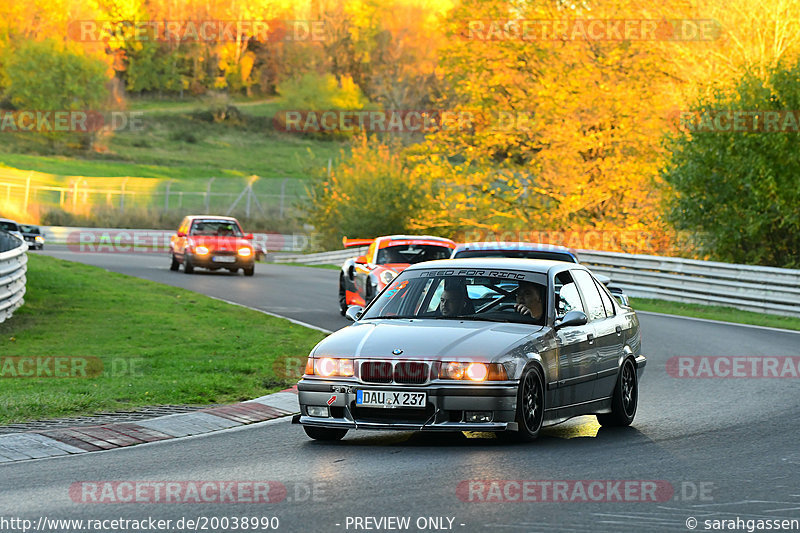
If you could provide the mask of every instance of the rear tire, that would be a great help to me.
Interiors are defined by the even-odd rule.
[[[184,257],[184,272],[187,274],[192,274],[194,270],[194,266],[192,265],[190,257],[186,254]]]
[[[537,438],[542,427],[544,416],[544,381],[541,373],[537,367],[533,366],[526,369],[520,379],[517,396],[516,420],[518,427],[518,431],[507,431],[498,433],[498,438],[505,441],[530,442]]]
[[[176,258],[174,254],[171,254],[171,259],[170,270],[173,271],[178,271],[179,269],[179,265],[180,265]]]
[[[344,275],[345,274],[341,273],[339,279],[339,298],[340,314],[344,317],[348,307],[346,292]]]
[[[315,440],[326,441],[339,441],[347,434],[348,430],[346,429],[327,428],[308,426],[303,425],[303,428],[307,436]]]
[[[619,374],[612,398],[612,413],[600,414],[596,415],[598,422],[603,426],[618,427],[631,425],[634,419],[638,405],[638,378],[635,366],[630,358],[625,360]]]

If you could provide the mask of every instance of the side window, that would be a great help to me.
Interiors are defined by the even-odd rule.
[[[608,291],[605,286],[594,280],[597,287],[601,296],[606,313],[606,316],[610,317],[616,314],[612,299]]]
[[[580,298],[576,285],[569,272],[562,272],[555,277],[555,292],[556,314],[556,318],[563,318],[568,311],[576,310],[585,311]]]
[[[590,321],[604,319],[606,315],[603,303],[598,289],[595,285],[592,277],[588,272],[581,270],[573,270],[572,273],[586,301],[587,312],[586,313]]]

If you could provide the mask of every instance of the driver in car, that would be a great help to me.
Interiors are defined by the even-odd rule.
[[[544,306],[542,293],[542,289],[540,286],[530,282],[520,281],[516,294],[516,304],[514,308],[517,312],[523,315],[529,316],[537,321],[542,318],[544,311]]]

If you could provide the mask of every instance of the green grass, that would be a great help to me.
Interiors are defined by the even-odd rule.
[[[29,133],[0,133],[0,164],[24,170],[33,170],[64,176],[131,176],[181,180],[198,178],[259,176],[265,178],[284,178],[307,179],[318,169],[326,167],[329,158],[336,161],[347,147],[346,143],[286,134],[273,130],[272,118],[276,112],[284,107],[280,99],[232,102],[241,112],[241,119],[214,123],[208,114],[209,104],[204,100],[164,101],[143,99],[130,101],[129,111],[141,111],[143,128],[136,131],[120,131],[98,141],[107,151],[100,153],[72,152],[65,155],[52,154],[48,144],[39,136]]]
[[[10,319],[0,325],[0,357],[17,356],[50,357],[54,356],[95,357],[103,361],[104,374],[91,378],[0,378],[0,423],[4,423],[166,404],[204,404],[227,403],[253,398],[291,386],[302,371],[306,355],[323,334],[267,315],[221,302],[189,291],[106,271],[98,268],[30,254],[26,302]],[[129,371],[132,362],[136,371]]]
[[[630,298],[631,305],[636,310],[716,320],[729,322],[795,330],[800,330],[800,318],[771,315],[755,312],[745,311],[729,307],[713,306],[675,302],[661,300],[637,298]]]

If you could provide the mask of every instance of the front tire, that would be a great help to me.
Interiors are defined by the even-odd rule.
[[[253,276],[254,274],[254,265],[251,266],[243,268],[243,272],[245,276]]]
[[[348,430],[346,429],[327,428],[308,426],[303,425],[303,428],[307,436],[315,440],[326,441],[339,441],[347,434]]]
[[[612,413],[600,414],[596,415],[598,422],[603,426],[619,427],[630,425],[634,419],[638,405],[638,378],[636,373],[636,369],[631,359],[626,359],[619,374],[612,398]]]
[[[192,265],[190,257],[188,255],[184,255],[184,272],[187,274],[192,274],[194,270],[194,266]]]
[[[537,438],[542,427],[544,418],[544,381],[541,373],[537,367],[533,366],[526,369],[520,379],[517,396],[516,420],[518,427],[518,431],[507,431],[499,433],[498,437],[503,440],[511,440],[519,442],[531,442]]]

